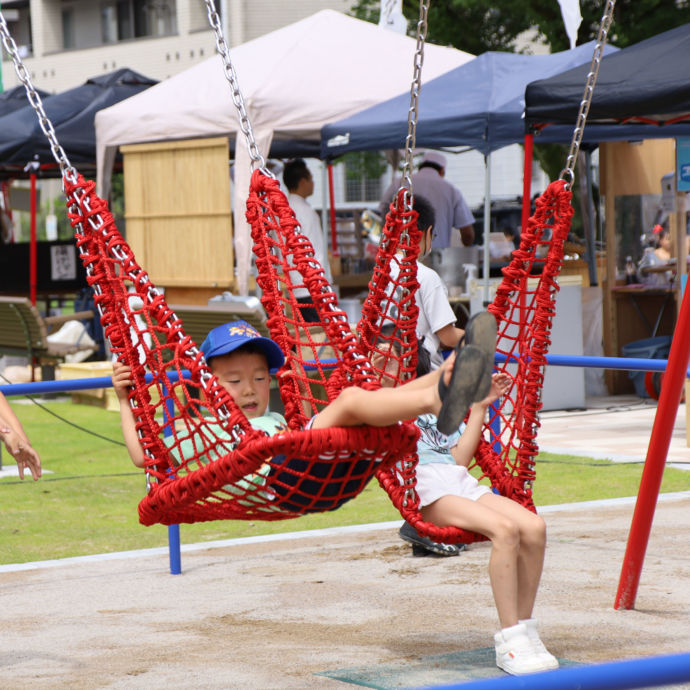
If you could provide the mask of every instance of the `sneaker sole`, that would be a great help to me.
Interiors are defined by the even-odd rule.
[[[465,545],[442,544],[433,541],[416,533],[412,534],[405,532],[399,530],[399,537],[403,540],[412,545],[413,549],[413,555],[418,556],[422,556],[429,553],[441,556],[457,556],[465,547]]]
[[[485,374],[477,388],[477,397],[473,402],[483,400],[489,393],[491,386],[491,376],[493,371],[497,337],[497,326],[495,317],[488,312],[482,312],[471,317],[466,326],[465,337],[467,345],[473,345],[483,351],[485,358]]]
[[[450,381],[442,394],[442,406],[438,417],[437,426],[438,430],[445,435],[449,435],[457,431],[465,418],[472,403],[485,397],[488,391],[478,398],[479,387],[483,385],[488,377],[489,388],[491,384],[491,374],[486,372],[486,355],[482,350],[473,345],[468,345],[460,349],[456,357]]]

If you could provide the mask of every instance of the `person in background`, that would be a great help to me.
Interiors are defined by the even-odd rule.
[[[655,256],[663,262],[669,262],[673,256],[672,253],[672,241],[669,229],[657,224],[653,231],[656,237],[656,247],[654,251]]]
[[[18,419],[3,394],[0,392],[0,438],[4,443],[7,450],[16,462],[20,480],[24,480],[24,472],[28,469],[31,473],[34,480],[38,480],[41,476],[42,472],[40,458],[37,452],[33,448]]]
[[[422,158],[417,173],[411,175],[413,195],[419,194],[429,201],[435,213],[435,234],[432,245],[432,249],[442,249],[451,246],[451,239],[453,228],[459,229],[462,246],[471,246],[475,241],[474,218],[460,190],[445,179],[446,157],[439,152],[427,151]],[[395,194],[401,185],[401,178],[396,178],[384,194],[378,209],[383,219],[387,214],[388,208]]]
[[[293,159],[286,163],[283,172],[283,181],[288,191],[288,201],[300,225],[302,232],[310,241],[313,247],[315,257],[323,269],[327,280],[331,283],[332,281],[327,248],[325,243],[319,216],[306,200],[314,193],[314,181],[311,173],[303,159]],[[312,300],[306,287],[295,288],[294,293],[300,305],[300,310],[306,322],[316,322],[320,321],[317,311],[313,306]],[[302,279],[297,271],[291,271],[291,284],[302,284]]]

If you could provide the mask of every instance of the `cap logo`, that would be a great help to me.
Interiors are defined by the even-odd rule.
[[[229,335],[235,337],[247,337],[249,338],[260,337],[260,334],[252,327],[247,324],[238,324],[229,326]]]

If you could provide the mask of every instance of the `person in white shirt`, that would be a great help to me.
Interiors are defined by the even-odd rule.
[[[435,229],[435,216],[433,207],[427,199],[415,193],[412,207],[418,214],[418,228],[422,232],[417,267],[417,276],[419,288],[415,295],[416,302],[419,309],[416,332],[430,356],[432,369],[438,368],[444,360],[441,350],[451,350],[455,348],[465,332],[455,326],[456,316],[448,300],[448,290],[438,274],[432,269],[422,264],[420,260],[431,251]],[[390,266],[391,282],[394,286],[399,274],[399,265],[395,257]]]
[[[286,163],[283,172],[283,181],[288,191],[288,201],[300,225],[302,232],[310,241],[314,250],[314,256],[322,267],[329,284],[332,280],[327,249],[318,214],[310,205],[306,199],[314,193],[314,181],[311,173],[303,159],[294,159]],[[312,322],[320,321],[317,311],[313,306],[312,300],[306,287],[298,287],[293,291],[300,305],[300,310],[305,321]],[[299,285],[303,284],[299,273],[292,271],[290,277],[293,285]]]

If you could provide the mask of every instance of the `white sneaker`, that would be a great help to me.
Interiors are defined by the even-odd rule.
[[[546,648],[540,638],[538,632],[536,619],[532,618],[518,621],[526,625],[527,634],[534,650],[541,659],[547,669],[555,669],[559,668],[559,663],[556,657],[551,654]]]
[[[512,675],[521,675],[548,670],[541,657],[536,653],[528,636],[526,624],[518,623],[517,625],[503,629],[495,634],[496,665],[506,672]]]

